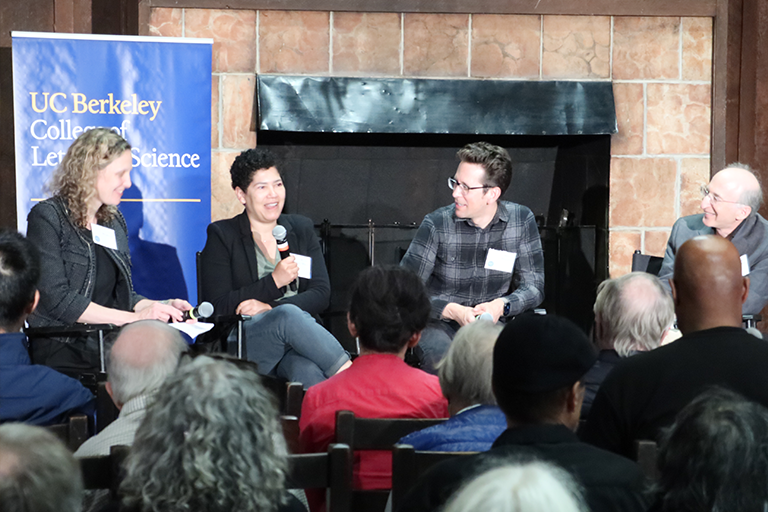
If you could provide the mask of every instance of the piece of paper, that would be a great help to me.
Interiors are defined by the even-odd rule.
[[[92,239],[95,243],[110,249],[117,250],[115,231],[110,228],[96,224],[91,224]]]
[[[200,322],[187,323],[185,322],[175,322],[168,324],[172,327],[190,336],[193,340],[199,335],[209,331],[214,327],[214,323]]]
[[[485,269],[495,270],[509,273],[513,272],[514,265],[516,258],[516,253],[494,249],[489,249],[485,265]]]
[[[745,254],[740,256],[741,264],[741,268],[742,276],[746,276],[749,275],[750,271],[748,256]]]
[[[292,253],[299,268],[298,277],[306,279],[312,279],[312,257]]]

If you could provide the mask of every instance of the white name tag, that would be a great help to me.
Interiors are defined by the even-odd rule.
[[[513,272],[514,265],[516,258],[516,253],[512,252],[504,251],[493,249],[489,249],[484,268],[509,273]]]
[[[110,249],[117,250],[116,238],[114,230],[110,228],[96,224],[91,224],[91,229],[93,241],[97,244]]]
[[[740,257],[741,264],[741,268],[742,276],[746,276],[750,274],[750,269],[748,260],[748,256],[745,254]]]
[[[300,278],[311,279],[312,275],[312,257],[292,253],[298,266],[299,270],[298,274]]]

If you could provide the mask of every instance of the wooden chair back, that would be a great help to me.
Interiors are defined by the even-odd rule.
[[[459,456],[472,455],[478,452],[442,452],[416,451],[412,445],[395,444],[393,451],[392,480],[392,510],[398,510],[403,501],[404,497],[420,477],[430,468],[436,464]]]
[[[106,489],[110,490],[113,499],[116,499],[118,490],[121,482],[124,476],[124,462],[127,457],[130,450],[129,446],[121,445],[111,446],[110,452],[109,456],[89,457],[79,459],[83,476],[84,489],[89,490],[95,490]]]
[[[398,418],[357,418],[352,411],[337,411],[335,438],[336,442],[349,445],[353,451],[362,450],[392,450],[395,444],[404,436],[418,430],[442,423],[446,419]],[[389,490],[354,490],[352,494],[352,507],[355,511],[378,512],[383,511],[389,497]]]
[[[300,431],[299,428],[299,420],[296,416],[282,415],[280,419],[282,430],[289,453],[300,453],[299,436]]]
[[[636,456],[636,461],[648,479],[654,481],[658,479],[657,456],[658,447],[656,442],[648,440],[639,440],[635,442]]]
[[[327,512],[348,512],[352,511],[351,502],[353,462],[352,451],[348,445],[340,444],[331,444],[327,453],[301,454],[293,454],[288,456],[289,468],[286,485],[290,489],[303,489],[326,488],[326,496]]]
[[[88,417],[83,414],[76,414],[69,417],[65,423],[53,425],[45,427],[60,439],[71,451],[75,451],[89,438]]]

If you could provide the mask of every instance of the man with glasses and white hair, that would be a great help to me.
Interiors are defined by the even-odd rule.
[[[467,144],[457,153],[460,163],[454,177],[448,179],[448,185],[452,192],[454,203],[436,210],[425,217],[401,263],[418,274],[426,284],[432,303],[430,325],[423,331],[420,346],[423,352],[422,369],[435,374],[435,365],[445,353],[457,330],[486,312],[495,323],[539,306],[544,297],[544,263],[540,237],[533,213],[527,207],[500,199],[511,183],[512,162],[506,149],[484,142]]]
[[[669,279],[673,277],[675,256],[679,247],[686,241],[698,235],[707,234],[718,235],[731,241],[736,247],[741,257],[743,275],[748,275],[750,280],[749,296],[742,309],[742,314],[758,314],[768,301],[768,221],[757,213],[763,202],[763,194],[759,180],[749,166],[739,163],[733,163],[714,175],[708,186],[703,186],[701,206],[703,213],[682,217],[675,222],[671,232],[659,277],[666,290],[670,291]]]

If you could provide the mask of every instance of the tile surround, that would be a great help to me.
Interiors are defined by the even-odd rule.
[[[662,254],[670,227],[678,216],[698,212],[699,186],[708,181],[710,144],[712,23],[710,18],[606,17],[367,13],[187,9],[153,8],[148,32],[156,36],[212,37],[215,41],[212,92],[212,219],[230,217],[242,210],[229,185],[228,167],[239,152],[255,144],[255,134],[250,131],[255,73],[318,74],[479,78],[613,80],[619,132],[611,139],[610,274],[616,276],[630,271],[632,250],[641,249],[652,254]]]
[[[468,76],[468,50],[469,16],[460,14],[418,14],[408,13],[404,15],[403,30],[403,48],[404,71],[406,75],[430,77],[457,77]]]

